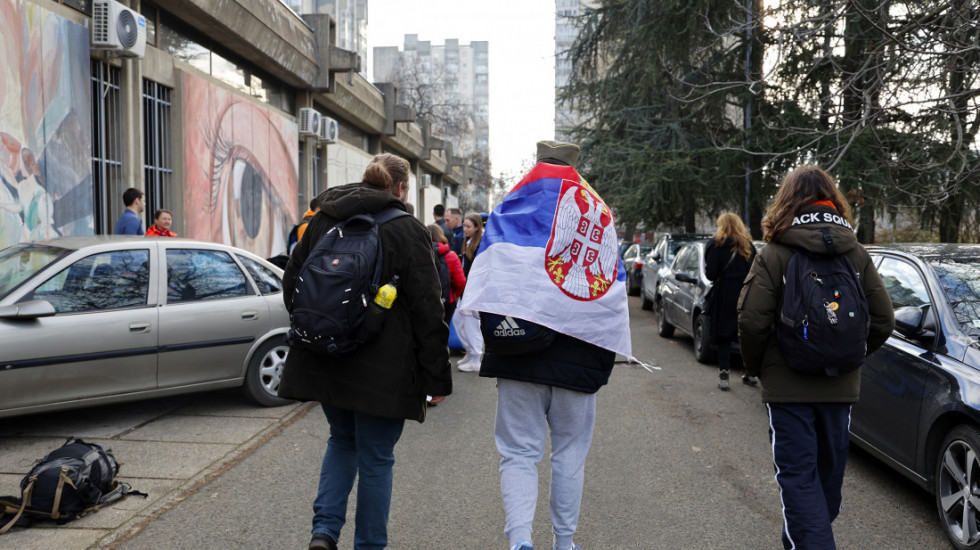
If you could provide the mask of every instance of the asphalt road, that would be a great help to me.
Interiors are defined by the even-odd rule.
[[[780,502],[769,455],[766,417],[756,389],[737,384],[726,394],[715,389],[715,369],[693,362],[690,338],[661,339],[655,334],[652,314],[639,310],[639,300],[631,297],[634,355],[663,369],[651,373],[637,366],[617,365],[609,385],[599,392],[596,432],[587,467],[585,494],[576,542],[588,549],[780,548]],[[389,529],[391,549],[506,548],[497,472],[498,459],[492,437],[495,392],[494,381],[456,371],[454,395],[430,411],[425,424],[408,423],[396,450],[395,485]],[[311,510],[327,428],[319,409],[314,407],[238,463],[194,491],[125,540],[113,543],[112,547],[126,549],[305,548],[308,542]],[[851,451],[844,487],[844,511],[835,524],[838,547],[851,549],[948,548],[930,496],[857,449]],[[534,541],[536,548],[552,548],[547,506],[547,470],[543,463]],[[340,548],[351,549],[352,525],[342,533]]]

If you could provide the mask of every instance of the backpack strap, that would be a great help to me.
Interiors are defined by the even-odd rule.
[[[377,225],[381,225],[396,218],[404,216],[409,216],[408,212],[394,207],[389,207],[380,211],[374,215],[374,220]]]
[[[823,227],[821,230],[822,236],[826,247],[830,255],[834,256],[838,255],[838,253],[831,234],[829,228]]]
[[[31,496],[34,484],[37,478],[37,475],[30,477],[28,485],[23,489],[21,502],[14,517],[6,524],[0,528],[0,534],[4,534],[17,523],[26,508],[30,503]],[[3,505],[2,510],[6,511],[16,506],[15,503],[7,501],[0,501]]]

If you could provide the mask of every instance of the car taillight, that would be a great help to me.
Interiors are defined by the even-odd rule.
[[[639,261],[639,260],[635,262],[635,266],[636,270],[642,270],[643,265],[643,261]]]

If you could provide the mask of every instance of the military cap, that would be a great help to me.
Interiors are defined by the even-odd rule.
[[[577,161],[580,151],[579,146],[571,143],[547,140],[537,142],[537,149],[536,162],[546,161],[550,159],[559,161],[570,166],[574,167]]]

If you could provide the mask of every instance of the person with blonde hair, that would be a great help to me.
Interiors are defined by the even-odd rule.
[[[709,315],[710,326],[704,328],[708,331],[709,339],[702,344],[706,346],[716,345],[719,369],[719,390],[728,391],[732,343],[737,341],[737,302],[743,281],[756,254],[750,236],[741,219],[734,213],[726,212],[719,216],[717,223],[717,230],[705,249],[705,271],[707,278],[713,282],[711,297],[705,308]],[[754,376],[743,375],[742,382],[752,386],[758,385],[758,379]]]
[[[447,346],[448,330],[444,317],[440,279],[435,267],[429,233],[419,219],[404,214],[378,226],[382,255],[380,281],[389,282],[398,276],[397,296],[385,316],[380,332],[371,342],[343,355],[321,355],[299,345],[291,345],[282,374],[279,396],[303,401],[319,401],[330,427],[313,510],[311,550],[336,550],[341,529],[345,524],[349,497],[357,480],[353,548],[384,548],[388,543],[387,528],[390,507],[395,446],[402,433],[405,420],[425,421],[427,395],[437,404],[452,392],[451,367]],[[318,241],[342,221],[359,214],[376,215],[406,208],[400,197],[408,181],[409,165],[405,159],[391,154],[376,155],[365,171],[362,182],[330,188],[319,196],[320,208],[290,256],[283,278],[283,300],[291,312],[297,274]]]
[[[766,245],[757,256],[745,280],[738,302],[738,332],[746,374],[761,377],[761,397],[768,410],[770,443],[783,512],[782,539],[784,548],[835,549],[832,523],[841,510],[843,481],[848,453],[850,411],[860,394],[861,368],[840,372],[830,356],[844,347],[847,335],[837,335],[840,345],[827,344],[819,357],[805,357],[825,365],[823,373],[804,372],[789,361],[777,333],[797,330],[794,320],[786,330],[782,307],[788,285],[797,281],[786,281],[791,261],[844,263],[849,266],[848,273],[857,275],[859,296],[843,295],[850,287],[834,284],[834,271],[824,276],[829,283],[827,291],[835,301],[826,303],[827,324],[836,325],[838,316],[862,316],[867,336],[861,344],[860,356],[872,353],[886,341],[894,327],[893,305],[871,258],[854,234],[851,208],[831,176],[816,166],[803,165],[790,172],[782,181],[762,223]],[[839,303],[847,299],[851,303],[861,302],[857,312],[845,312]],[[816,284],[824,284],[815,270],[811,272]],[[802,335],[807,336],[807,324],[802,324]],[[815,319],[814,324],[819,328],[825,325]]]
[[[480,214],[475,212],[466,215],[462,223],[464,237],[462,249],[463,255],[463,265],[464,273],[468,275],[470,268],[478,253],[482,238],[483,232],[483,220]]]

